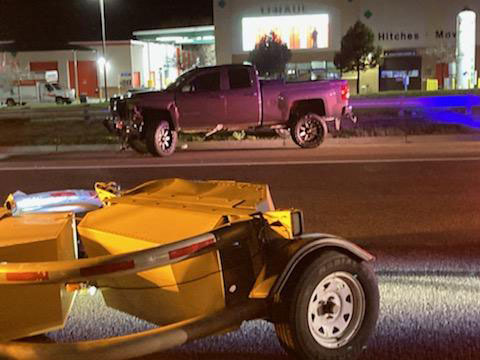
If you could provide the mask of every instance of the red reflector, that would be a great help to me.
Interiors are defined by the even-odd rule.
[[[193,244],[186,247],[170,251],[169,253],[169,257],[171,260],[185,256],[194,253],[211,245],[216,241],[212,238],[211,238],[198,243]]]
[[[55,197],[62,197],[75,196],[76,194],[75,192],[69,191],[63,191],[59,192],[54,192],[50,193],[50,196]]]
[[[136,266],[133,260],[122,262],[116,263],[103,265],[99,265],[80,269],[81,276],[91,276],[112,273],[124,270],[132,269]]]
[[[9,273],[6,273],[6,280],[9,281],[45,281],[49,280],[49,276],[48,272],[13,272]]]
[[[344,101],[348,100],[350,96],[349,85],[347,84],[343,84],[341,88],[341,99]]]

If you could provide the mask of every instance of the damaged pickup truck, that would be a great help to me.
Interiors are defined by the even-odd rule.
[[[246,65],[225,65],[211,67],[196,68],[183,74],[165,90],[135,93],[129,98],[112,98],[110,102],[111,112],[105,123],[108,129],[118,135],[124,143],[139,152],[149,152],[155,156],[169,156],[175,151],[179,131],[190,132],[206,132],[207,136],[221,130],[258,130],[264,128],[274,129],[278,134],[288,135],[288,131],[294,141],[300,148],[313,148],[320,145],[328,131],[327,122],[332,121],[339,130],[341,118],[348,118],[355,122],[349,103],[349,86],[345,80],[293,82],[289,84],[281,80],[260,80],[255,67]]]

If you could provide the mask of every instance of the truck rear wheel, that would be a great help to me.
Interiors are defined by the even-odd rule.
[[[281,305],[282,309],[281,313],[283,318],[278,320],[275,326],[276,332],[281,344],[288,353],[302,359],[336,359],[356,359],[365,347],[368,339],[375,329],[379,308],[379,293],[376,278],[369,264],[361,262],[336,251],[329,251],[304,268],[298,279],[282,296]]]
[[[301,115],[294,123],[290,130],[293,141],[300,147],[305,148],[314,148],[319,146],[323,142],[325,135],[325,131],[323,125],[316,114],[310,113],[306,113],[308,114]]]
[[[154,156],[164,157],[169,156],[173,154],[177,145],[178,135],[177,131],[173,128],[167,120],[156,120],[147,122],[146,131],[145,135],[147,148],[150,153]]]

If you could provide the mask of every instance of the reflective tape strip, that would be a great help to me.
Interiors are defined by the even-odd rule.
[[[45,284],[88,281],[106,277],[128,275],[175,263],[202,254],[207,251],[215,250],[216,237],[211,232],[172,243],[125,254],[111,255],[85,259],[66,261],[30,263],[12,263],[4,262],[0,263],[0,285],[15,284]]]
[[[49,279],[49,273],[47,272],[13,272],[9,273],[6,273],[6,280],[9,281],[21,282],[30,281],[44,281]]]
[[[51,192],[50,195],[52,197],[65,197],[76,196],[77,194],[76,192],[70,191],[60,191],[58,192]]]
[[[207,240],[187,246],[179,249],[173,250],[169,252],[169,257],[170,259],[174,259],[189,255],[189,254],[197,252],[213,244],[214,244],[215,240],[213,239],[207,239]]]

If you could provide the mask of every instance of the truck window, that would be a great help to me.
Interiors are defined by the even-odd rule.
[[[251,88],[250,74],[248,70],[249,69],[241,68],[238,68],[234,69],[229,69],[228,72],[230,88],[231,89]]]
[[[46,87],[47,91],[52,92],[54,90],[52,86],[49,84],[45,84],[45,89]]]
[[[191,91],[220,91],[220,71],[215,72],[211,72],[197,76],[192,82],[193,87]]]

